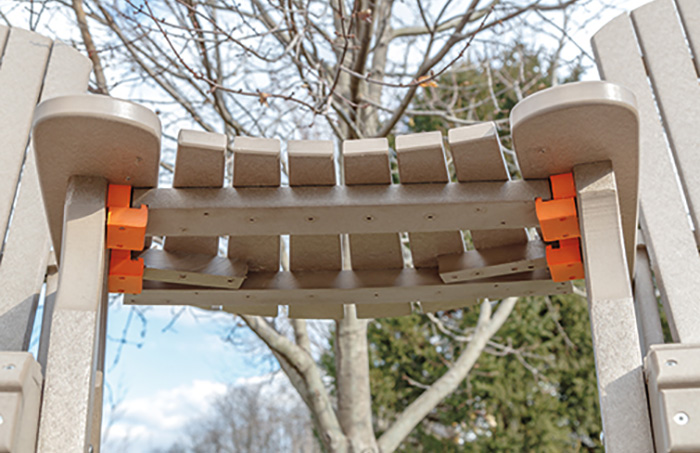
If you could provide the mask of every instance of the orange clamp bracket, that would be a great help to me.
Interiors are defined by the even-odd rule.
[[[540,198],[536,198],[536,212],[544,240],[553,243],[546,246],[546,258],[553,280],[558,282],[584,278],[585,274],[581,256],[579,239],[580,235],[579,221],[576,208],[576,190],[572,172],[551,176],[550,180],[553,200],[544,201]]]
[[[131,187],[120,185],[109,185],[107,204],[108,208],[107,229],[107,247],[111,249],[132,250],[142,250],[144,247],[145,237],[145,233],[148,217],[148,209],[145,205],[138,208],[131,208]]]
[[[131,252],[126,250],[111,250],[110,264],[108,278],[108,292],[139,294],[142,290],[142,284],[144,269],[144,260],[140,258],[133,260],[131,257]]]
[[[547,245],[546,250],[546,258],[553,281],[560,282],[585,278],[585,275],[578,238],[560,240],[557,248],[555,245]]]
[[[146,205],[139,208],[131,208],[131,186],[110,184],[108,189],[107,204],[108,209],[106,238],[107,248],[112,249],[108,278],[108,291],[112,292],[138,294],[142,291],[142,281],[144,266],[143,259],[131,259],[131,250],[138,251],[144,248],[146,227],[148,218],[148,209]]]

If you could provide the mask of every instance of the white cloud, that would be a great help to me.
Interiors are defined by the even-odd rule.
[[[109,408],[105,408],[105,425],[103,429],[104,444],[103,449],[104,453],[123,452],[128,445],[128,451],[135,453],[148,452],[155,448],[164,448],[174,443],[181,437],[190,421],[206,413],[215,398],[226,393],[227,386],[219,382],[196,380],[186,385],[160,391],[149,397],[126,399],[117,406],[112,414]]]

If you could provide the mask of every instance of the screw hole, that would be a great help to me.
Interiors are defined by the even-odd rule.
[[[689,421],[689,416],[684,412],[679,412],[674,415],[673,419],[676,424],[681,425],[686,425]]]
[[[124,227],[119,227],[119,231],[123,231],[127,229]]]
[[[209,212],[204,212],[203,215],[205,216],[209,216]]]
[[[675,366],[679,363],[676,360],[672,359],[665,361],[665,365],[670,367]]]
[[[3,370],[13,370],[17,367],[13,364],[10,364],[3,366]]]

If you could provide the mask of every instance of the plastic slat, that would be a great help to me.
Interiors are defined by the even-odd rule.
[[[396,137],[396,150],[398,158],[399,173],[401,184],[434,183],[446,184],[449,180],[444,155],[441,132],[427,132],[400,136]],[[437,257],[444,254],[461,253],[464,249],[461,233],[457,231],[451,232],[423,233],[409,233],[409,241],[413,263],[416,268],[436,268],[438,264]]]
[[[696,225],[700,225],[700,152],[700,136],[697,132],[698,118],[700,118],[700,87],[697,76],[672,0],[658,0],[647,4],[633,11],[631,16],[645,60],[647,70],[656,95],[656,100],[664,122],[669,142],[677,163],[677,168],[690,210],[691,216]],[[696,228],[695,233],[696,241],[700,242],[700,229]]]
[[[458,181],[462,182],[479,181],[506,181],[511,179],[503,155],[495,124],[488,122],[449,130],[448,137]],[[472,243],[476,249],[482,249],[513,244],[524,244],[528,239],[524,229],[516,230],[471,230]]]
[[[346,185],[387,185],[392,183],[391,177],[388,142],[387,138],[377,138],[373,139],[348,140],[343,143],[344,176]],[[403,265],[403,258],[399,234],[394,233],[382,234],[350,234],[349,239],[352,268],[356,270],[381,269],[401,269]],[[402,316],[412,313],[411,303],[383,304],[357,304],[356,309],[357,318],[376,318]],[[367,213],[367,221],[372,221],[374,215]]]
[[[31,32],[16,28],[11,28],[7,37],[0,67],[0,124],[2,124],[2,154],[0,154],[0,232],[4,235],[6,231],[26,150],[35,107],[39,98],[52,41],[47,38]]]
[[[343,154],[345,184],[349,186],[358,185],[386,185],[391,184],[391,177],[388,142],[386,138],[349,140],[344,142],[342,150]],[[353,269],[399,269],[403,267],[403,259],[399,234],[386,233],[382,234],[349,234],[351,260]],[[367,219],[368,223],[373,220],[373,215],[368,212]]]
[[[222,134],[189,130],[180,130],[178,137],[178,145],[173,183],[173,187],[181,188],[190,187],[222,187],[224,180],[225,152],[227,147],[227,137]],[[164,250],[171,252],[196,253],[214,255],[218,253],[219,237],[165,237]]]
[[[12,223],[7,238],[0,268],[0,286],[3,290],[0,294],[0,350],[26,350],[28,344],[34,317],[34,313],[46,271],[50,245],[50,238],[46,216],[42,207],[42,200],[33,150],[30,146],[23,172]],[[84,92],[87,87],[91,65],[88,59],[69,46],[57,41],[53,46],[40,98],[44,100],[57,96]],[[0,48],[2,43],[2,28],[0,28]]]
[[[621,15],[609,23],[594,36],[592,42],[601,76],[606,80],[625,85],[635,93],[639,110],[640,128],[640,218],[656,279],[665,305],[672,334],[675,340],[688,343],[700,343],[700,330],[697,326],[700,315],[700,306],[694,300],[700,292],[700,280],[695,277],[700,274],[700,260],[689,224],[664,136],[663,130],[649,85],[643,61],[640,56],[632,24],[627,15]]]
[[[676,3],[680,17],[685,29],[685,33],[693,53],[695,57],[693,61],[695,65],[696,71],[699,75],[700,73],[700,3],[695,0],[676,0]]]
[[[336,182],[335,170],[333,160],[333,142],[327,141],[298,140],[300,141],[288,141],[289,167],[289,182],[291,187],[308,186],[314,186],[327,187],[334,186]],[[341,240],[339,235],[290,235],[290,270],[294,271],[303,270],[340,270],[342,265],[341,252]],[[310,216],[309,222],[314,222]]]
[[[280,185],[280,144],[278,140],[246,137],[235,137],[234,142],[233,153],[233,187],[275,187]],[[229,258],[235,258],[246,262],[250,271],[278,271],[280,264],[280,236],[229,236],[228,252]]]

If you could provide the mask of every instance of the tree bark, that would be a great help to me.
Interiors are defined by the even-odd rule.
[[[336,366],[338,405],[338,416],[342,429],[348,440],[348,452],[353,453],[374,453],[379,451],[372,425],[372,418],[371,395],[369,377],[369,363],[367,337],[367,320],[357,319],[355,305],[347,305],[345,313],[345,318],[336,322]]]

